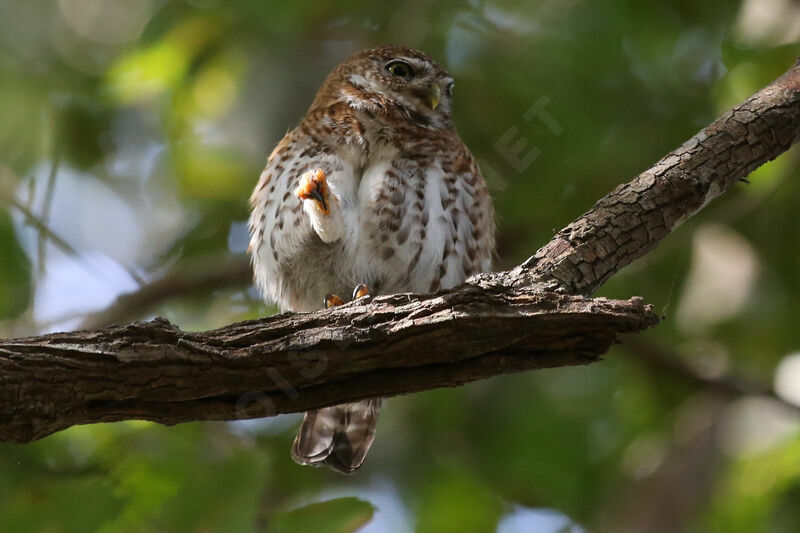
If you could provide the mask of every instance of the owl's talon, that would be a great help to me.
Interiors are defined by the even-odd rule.
[[[362,283],[355,287],[352,299],[355,300],[365,297],[370,295],[367,285]]]
[[[325,296],[324,301],[324,308],[327,309],[331,307],[339,306],[344,304],[343,299],[337,295],[332,293],[330,293]]]
[[[293,193],[302,200],[315,200],[319,209],[325,216],[330,214],[329,190],[327,182],[327,177],[322,169],[315,168],[302,175],[300,179],[300,183]]]

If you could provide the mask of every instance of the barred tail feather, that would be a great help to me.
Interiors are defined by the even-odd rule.
[[[305,415],[292,447],[292,457],[298,464],[320,466],[333,450],[335,438],[346,422],[346,410],[343,404],[330,407],[309,411]]]
[[[310,411],[306,413],[292,447],[292,458],[300,464],[318,466],[323,464],[341,473],[352,473],[361,466],[373,441],[382,399],[377,398]]]

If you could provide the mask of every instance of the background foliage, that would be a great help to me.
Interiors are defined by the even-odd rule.
[[[0,335],[10,337],[78,326],[84,314],[106,308],[118,296],[171,272],[192,272],[242,257],[246,246],[247,198],[272,146],[299,120],[328,70],[353,51],[390,41],[424,49],[444,64],[457,79],[455,117],[459,131],[482,165],[499,212],[499,269],[516,265],[618,183],[628,180],[724,111],[779,75],[800,55],[800,4],[786,0],[765,0],[647,3],[568,1],[259,2],[252,0],[61,0],[53,2],[0,0]],[[29,445],[0,445],[0,530],[46,532],[121,531],[353,531],[382,532],[662,531],[791,532],[800,529],[800,412],[786,403],[800,400],[800,248],[798,150],[793,150],[763,168],[670,236],[657,250],[611,279],[599,294],[616,297],[643,296],[667,317],[659,327],[617,348],[600,364],[499,377],[464,387],[390,399],[371,456],[355,477],[295,466],[287,454],[297,420],[295,416],[243,423],[196,423],[170,428],[139,422],[77,427]],[[208,328],[271,312],[244,283],[185,293],[159,302],[138,319],[161,314],[186,329]],[[733,375],[767,391],[774,386],[781,401],[761,395],[730,393]],[[546,110],[552,120],[530,115],[534,104]]]

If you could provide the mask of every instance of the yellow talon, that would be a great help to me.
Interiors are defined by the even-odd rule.
[[[324,306],[326,309],[331,307],[343,305],[344,303],[342,298],[335,294],[330,293],[325,296],[324,302]]]
[[[353,295],[353,300],[359,299],[370,295],[367,285],[362,283],[357,286],[354,290]]]

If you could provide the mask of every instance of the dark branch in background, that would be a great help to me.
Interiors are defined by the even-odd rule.
[[[652,370],[654,374],[660,375],[667,374],[706,390],[715,392],[729,398],[737,398],[745,396],[758,396],[770,399],[799,414],[800,410],[799,406],[779,396],[773,388],[753,381],[730,375],[708,376],[703,374],[681,359],[680,355],[668,351],[650,342],[635,338],[625,338],[624,343],[624,351],[639,363]]]
[[[98,312],[87,315],[80,324],[79,329],[92,329],[122,322],[144,314],[161,302],[177,296],[188,296],[194,294],[206,294],[211,291],[239,286],[248,286],[252,281],[252,273],[248,259],[244,257],[238,257],[225,263],[208,265],[201,269],[176,271],[143,285],[133,292],[119,296],[110,306]]]
[[[481,275],[452,290],[432,295],[394,295],[309,314],[283,315],[200,333],[183,332],[162,320],[102,330],[60,334],[0,342],[0,440],[27,442],[75,424],[128,419],[145,419],[168,423],[208,419],[252,418],[325,406],[343,402],[459,384],[506,372],[595,361],[623,333],[638,332],[658,322],[651,309],[638,299],[623,301],[585,298],[613,274],[655,247],[663,237],[758,166],[782,153],[800,138],[800,62],[779,79],[726,114],[628,184],[620,186],[559,233],[524,264],[510,271]]]
[[[49,228],[49,221],[54,195],[56,180],[60,166],[62,153],[61,141],[57,137],[54,143],[50,171],[48,176],[40,220],[42,227]],[[46,261],[46,234],[40,230],[37,237],[37,254],[38,260],[37,265],[37,269],[39,277],[43,274]]]

